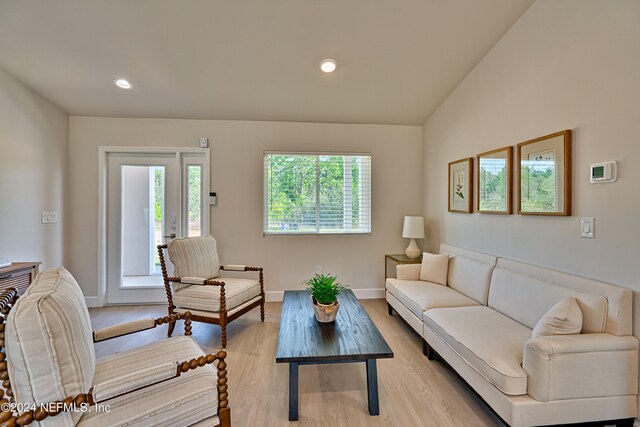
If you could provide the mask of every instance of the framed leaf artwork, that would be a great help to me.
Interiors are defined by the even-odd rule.
[[[449,193],[448,208],[448,212],[467,213],[472,213],[473,207],[473,158],[467,158],[449,163],[448,174]]]

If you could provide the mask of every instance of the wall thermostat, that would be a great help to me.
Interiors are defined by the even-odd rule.
[[[208,146],[208,138],[206,137],[201,137],[199,141],[200,143],[200,147],[203,148],[207,148]]]
[[[609,161],[600,163],[592,164],[590,170],[590,183],[600,183],[613,182],[617,180],[617,161]]]

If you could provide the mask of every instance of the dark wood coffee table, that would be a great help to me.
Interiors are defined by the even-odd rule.
[[[317,322],[314,316],[310,295],[307,291],[285,291],[282,309],[280,328],[276,359],[276,363],[289,363],[289,421],[298,421],[298,365],[358,362],[366,363],[368,397],[368,406],[370,415],[379,415],[379,407],[376,358],[390,358],[394,356],[392,351],[351,290],[345,290],[339,296],[340,306],[336,321],[332,323],[324,324]]]

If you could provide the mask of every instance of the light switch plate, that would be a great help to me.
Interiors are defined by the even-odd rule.
[[[208,148],[208,146],[209,142],[207,137],[201,137],[199,141],[200,147],[203,148]]]
[[[580,222],[581,238],[595,238],[595,218],[591,217],[582,217]]]

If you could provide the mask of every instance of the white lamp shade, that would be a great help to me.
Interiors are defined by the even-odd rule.
[[[420,216],[404,216],[404,223],[402,237],[416,239],[420,239],[425,237],[424,226],[424,217]]]

